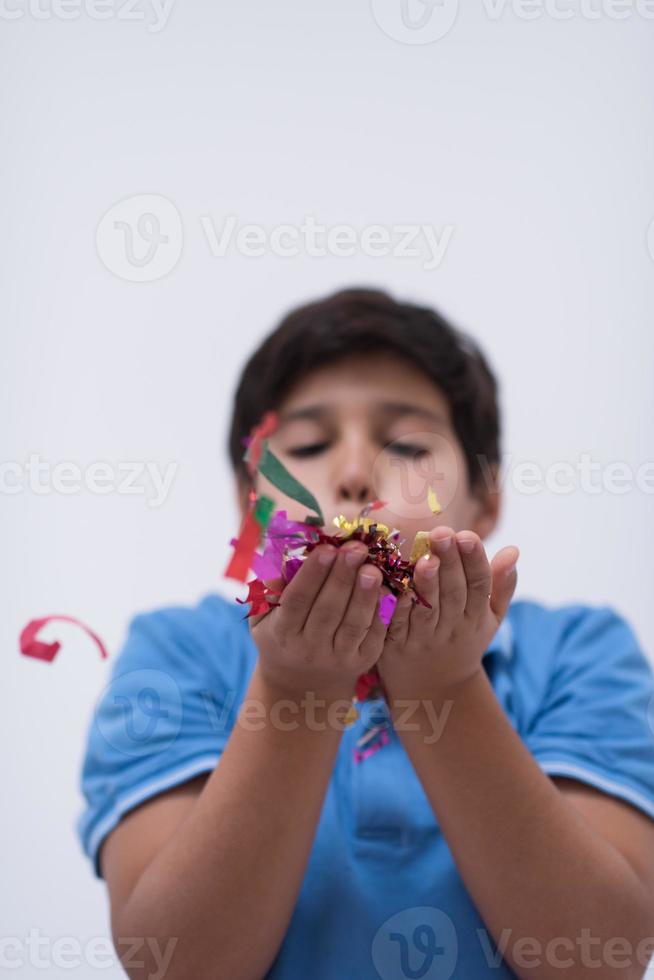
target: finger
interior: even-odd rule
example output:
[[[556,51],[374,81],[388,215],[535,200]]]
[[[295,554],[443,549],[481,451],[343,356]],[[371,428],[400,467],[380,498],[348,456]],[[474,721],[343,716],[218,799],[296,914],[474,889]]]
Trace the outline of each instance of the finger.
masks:
[[[361,542],[356,540],[347,543],[340,548],[329,573],[312,605],[302,629],[309,641],[324,640],[327,633],[332,639],[344,616],[353,590],[358,570],[368,554],[368,548]]]
[[[291,580],[285,587],[279,601],[279,626],[290,635],[296,635],[301,632],[314,602],[330,572],[331,567],[337,555],[337,550],[333,545],[322,544],[313,549]]]
[[[387,635],[387,628],[379,614],[382,595],[378,589],[377,600],[370,627],[359,647],[359,656],[362,671],[370,670],[382,654]]]
[[[440,559],[440,564],[438,576],[440,583],[440,597],[439,622],[448,625],[454,624],[462,615],[466,607],[467,587],[465,575],[452,529],[448,527],[439,527],[430,532],[430,545]]]
[[[376,611],[382,577],[380,570],[370,564],[365,564],[358,571],[353,589],[342,620],[334,636],[334,649],[336,653],[348,653],[359,648],[372,624],[372,620]]]
[[[517,583],[517,574],[516,565],[520,552],[516,546],[508,546],[500,551],[493,559],[491,563],[492,584],[490,604],[493,611],[501,621],[507,613]]]
[[[425,555],[416,564],[414,574],[414,582],[416,590],[430,605],[430,607],[424,605],[418,601],[414,602],[410,614],[410,624],[409,629],[410,633],[415,628],[419,629],[427,625],[433,627],[438,622],[440,606],[440,592],[439,573],[440,559],[434,555]]]
[[[465,615],[472,619],[479,619],[488,608],[492,581],[491,569],[481,540],[477,534],[471,531],[464,531],[456,533],[456,539],[467,584],[467,593]]]
[[[410,593],[404,593],[399,597],[386,633],[386,640],[391,643],[397,644],[399,648],[403,647],[407,639],[413,600]]]

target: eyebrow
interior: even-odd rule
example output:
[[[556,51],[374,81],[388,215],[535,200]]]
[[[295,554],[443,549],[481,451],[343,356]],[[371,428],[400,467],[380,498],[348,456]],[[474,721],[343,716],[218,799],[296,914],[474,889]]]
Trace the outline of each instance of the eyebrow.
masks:
[[[390,402],[386,401],[375,404],[373,408],[375,414],[380,413],[388,416],[397,417],[408,415],[421,417],[433,422],[447,423],[449,419],[441,412],[436,412],[421,406],[406,402]],[[280,426],[296,420],[312,420],[321,421],[333,415],[334,411],[331,406],[320,404],[308,406],[285,413],[281,413],[279,419]]]

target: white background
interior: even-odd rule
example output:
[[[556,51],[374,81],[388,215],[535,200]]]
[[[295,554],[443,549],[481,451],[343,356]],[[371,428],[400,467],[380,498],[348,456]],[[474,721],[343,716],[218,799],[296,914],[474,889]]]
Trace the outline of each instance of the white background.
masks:
[[[17,636],[28,619],[54,612],[75,614],[97,629],[115,656],[132,613],[170,602],[194,602],[209,590],[234,591],[221,578],[238,525],[224,441],[236,375],[250,351],[291,305],[348,284],[379,284],[401,297],[435,305],[480,340],[500,378],[509,470],[502,523],[487,550],[513,543],[521,548],[518,595],[554,604],[572,601],[612,604],[630,620],[650,657],[654,651],[652,600],[653,495],[633,487],[627,492],[522,493],[512,484],[511,466],[529,459],[544,468],[588,454],[603,467],[620,460],[634,469],[652,459],[654,263],[647,241],[654,210],[652,117],[654,21],[634,10],[622,21],[605,12],[593,20],[570,0],[571,19],[525,18],[509,7],[497,18],[479,1],[467,3],[447,35],[430,43],[405,43],[392,36],[400,0],[376,4],[382,30],[367,0],[226,3],[178,0],[161,31],[144,0],[129,20],[117,0],[103,21],[84,8],[68,21],[42,0],[39,15],[22,0],[6,0],[0,20],[0,116],[3,460],[23,465],[33,453],[50,464],[139,461],[178,465],[166,503],[150,508],[143,494],[34,492],[0,493],[3,522],[2,612],[4,765],[2,928],[4,936],[88,939],[109,934],[105,886],[94,880],[72,830],[82,803],[77,784],[86,726],[109,669],[88,639],[70,625],[47,630],[65,645],[51,666],[18,655]],[[308,214],[324,225],[427,224],[454,229],[441,265],[426,271],[422,257],[244,255],[232,247],[223,258],[212,255],[200,218],[210,216],[219,234],[227,215],[266,228],[301,224]],[[108,269],[95,241],[102,215],[123,199],[152,194],[168,199],[182,218],[169,248],[182,250],[175,268],[154,282],[129,282]],[[120,976],[120,969],[59,968],[50,960],[48,976]],[[44,975],[23,947],[20,978]]]

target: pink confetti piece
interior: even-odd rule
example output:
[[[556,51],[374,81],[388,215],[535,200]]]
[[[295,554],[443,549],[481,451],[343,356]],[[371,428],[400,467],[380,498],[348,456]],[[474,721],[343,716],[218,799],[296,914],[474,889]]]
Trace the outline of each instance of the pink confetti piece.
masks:
[[[390,741],[390,736],[388,730],[384,729],[381,733],[379,738],[373,745],[362,751],[361,751],[354,746],[352,750],[354,762],[359,763],[368,758],[380,749]]]

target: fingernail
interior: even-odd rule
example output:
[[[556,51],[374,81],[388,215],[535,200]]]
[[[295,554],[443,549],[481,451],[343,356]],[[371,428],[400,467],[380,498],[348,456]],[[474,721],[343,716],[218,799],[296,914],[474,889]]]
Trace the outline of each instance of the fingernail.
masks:
[[[358,579],[360,586],[364,589],[371,589],[374,585],[377,580],[377,576],[364,571],[360,574]]]
[[[332,548],[321,548],[319,551],[319,555],[318,560],[321,565],[328,565],[332,563],[335,557],[336,553],[336,549]]]
[[[457,538],[458,545],[461,551],[467,554],[471,553],[475,546],[475,540],[468,538],[460,539],[462,538]]]
[[[353,566],[359,563],[363,558],[365,553],[360,549],[348,548],[344,550],[346,555],[345,560],[348,565]]]
[[[511,564],[505,571],[505,577],[508,577],[515,571],[517,563],[517,560]]]
[[[450,546],[452,541],[452,536],[445,537],[436,539],[435,546],[438,551],[442,553],[448,550]]]

